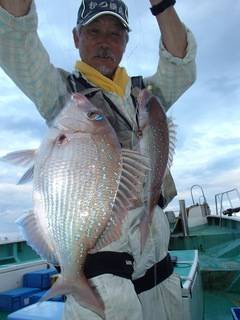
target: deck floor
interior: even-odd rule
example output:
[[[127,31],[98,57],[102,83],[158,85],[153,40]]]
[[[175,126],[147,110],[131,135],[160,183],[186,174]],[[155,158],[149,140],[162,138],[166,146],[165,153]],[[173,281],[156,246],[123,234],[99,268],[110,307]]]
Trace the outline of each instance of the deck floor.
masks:
[[[206,291],[204,295],[204,301],[205,315],[204,320],[232,320],[231,308],[235,306],[240,306],[240,296],[238,295],[228,294],[230,293],[223,294],[222,292],[214,291]],[[6,320],[7,318],[7,313],[0,312],[0,320]]]
[[[240,233],[240,230],[238,229],[231,229],[228,227],[224,226],[220,227],[217,225],[203,225],[199,226],[193,227],[190,229],[190,235],[193,236],[197,236],[212,235],[216,236],[217,235],[225,235],[230,233],[233,234],[233,233],[238,234]]]
[[[189,239],[185,239],[180,246],[178,235],[175,235],[176,238],[174,242],[176,247],[170,250],[199,249],[200,266],[201,272],[205,273],[205,282],[210,284],[210,279],[215,280],[212,282],[222,284],[221,290],[218,288],[205,287],[204,294],[204,320],[232,320],[231,307],[240,306],[240,295],[239,291],[240,285],[240,228],[219,227],[216,225],[208,225],[208,227],[202,226],[191,228]],[[0,320],[6,320],[7,316],[6,313],[0,313]]]
[[[0,320],[6,320],[7,318],[8,313],[7,315],[7,313],[3,312],[0,311]]]
[[[176,250],[197,249],[199,254],[199,259],[204,291],[204,320],[233,320],[231,308],[240,306],[240,225],[239,221],[232,221],[229,219],[223,219],[221,222],[222,226],[219,226],[220,220],[214,218],[209,220],[209,224],[193,227],[189,229],[190,232],[188,237],[183,237],[181,232],[172,234],[170,245],[170,250]]]
[[[204,296],[204,300],[205,316],[204,320],[231,320],[233,319],[231,311],[231,308],[236,306],[240,306],[240,296],[236,294],[225,293],[218,291],[205,291]]]

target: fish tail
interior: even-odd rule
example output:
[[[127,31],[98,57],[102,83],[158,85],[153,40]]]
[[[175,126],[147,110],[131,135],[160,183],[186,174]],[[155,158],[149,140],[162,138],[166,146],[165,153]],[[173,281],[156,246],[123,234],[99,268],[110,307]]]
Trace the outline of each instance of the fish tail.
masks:
[[[99,315],[103,319],[105,319],[104,310],[104,304],[101,299],[100,295],[90,286],[89,282],[82,272],[78,280],[73,280],[69,281],[69,280],[60,275],[57,281],[53,285],[49,291],[40,299],[39,303],[60,295],[72,295],[75,300],[82,306],[86,308],[91,310]]]

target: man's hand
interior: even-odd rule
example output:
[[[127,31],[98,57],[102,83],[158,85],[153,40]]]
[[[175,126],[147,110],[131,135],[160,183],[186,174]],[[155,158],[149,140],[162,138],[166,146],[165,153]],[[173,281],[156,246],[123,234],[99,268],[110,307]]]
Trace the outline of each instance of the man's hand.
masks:
[[[32,0],[0,0],[0,6],[10,13],[12,15],[16,17],[23,16],[27,14],[30,8],[30,7]]]

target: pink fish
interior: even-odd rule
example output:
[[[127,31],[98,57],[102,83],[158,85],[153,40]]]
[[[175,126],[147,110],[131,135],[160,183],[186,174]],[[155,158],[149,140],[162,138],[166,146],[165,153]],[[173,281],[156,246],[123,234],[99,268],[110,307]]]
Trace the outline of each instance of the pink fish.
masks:
[[[59,262],[62,271],[61,275],[55,284],[47,294],[45,299],[62,294],[73,296],[78,303],[94,311],[104,318],[104,305],[98,293],[93,291],[83,272],[84,262],[89,251],[98,250],[115,240],[121,235],[121,224],[128,212],[128,208],[141,187],[138,181],[149,171],[146,157],[134,151],[122,149],[115,132],[102,112],[90,103],[83,95],[74,94],[57,117],[38,150],[13,153],[7,156],[2,160],[23,163],[27,163],[34,157],[33,184],[33,212],[19,220],[26,238],[35,250],[43,257],[53,263]]]
[[[163,181],[167,168],[169,168],[172,162],[175,144],[175,128],[172,122],[167,117],[164,110],[156,97],[152,95],[147,89],[138,92],[139,120],[139,124],[142,134],[140,141],[140,153],[146,155],[150,160],[150,166],[151,170],[148,173],[147,185],[146,185],[145,190],[147,193],[146,213],[143,217],[140,226],[141,242],[142,251],[149,233],[149,228],[152,221],[154,209],[158,203],[159,198],[161,193],[161,189]]]

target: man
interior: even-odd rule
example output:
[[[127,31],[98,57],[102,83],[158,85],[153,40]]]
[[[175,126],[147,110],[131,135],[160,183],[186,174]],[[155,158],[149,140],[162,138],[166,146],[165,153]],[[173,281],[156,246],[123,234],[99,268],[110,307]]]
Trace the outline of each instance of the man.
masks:
[[[123,147],[134,148],[139,140],[139,131],[132,88],[134,80],[129,78],[125,69],[118,67],[128,41],[129,28],[126,5],[120,0],[83,0],[78,13],[77,24],[73,31],[75,45],[82,59],[76,63],[75,72],[72,74],[56,68],[50,64],[48,56],[37,35],[37,20],[34,1],[28,0],[0,0],[0,60],[1,66],[23,92],[33,101],[49,125],[63,106],[67,95],[74,91],[82,92],[96,105],[104,111],[115,130]],[[90,255],[86,265],[86,275],[92,268],[94,276],[89,275],[92,284],[101,296],[105,306],[105,318],[113,320],[129,319],[134,320],[168,320],[183,319],[180,281],[172,271],[168,255],[169,229],[164,213],[159,206],[155,210],[150,235],[147,240],[144,250],[140,251],[139,221],[144,212],[141,198],[137,206],[132,209],[123,225],[121,238],[104,248],[99,256]],[[161,31],[160,62],[155,75],[143,79],[143,85],[137,77],[138,86],[151,86],[154,94],[158,96],[166,111],[195,80],[195,65],[194,61],[196,48],[193,36],[180,21],[173,7],[175,0],[151,0],[152,12],[156,17]],[[99,319],[98,315],[80,306],[69,295],[64,312],[66,319]],[[167,187],[163,191],[167,202],[172,198],[171,191]],[[107,263],[108,271],[99,271],[98,266]],[[134,258],[134,271],[132,275],[131,257]],[[150,276],[150,283],[146,277],[146,271]],[[155,278],[155,270],[159,271]],[[135,281],[131,281],[131,276]]]

